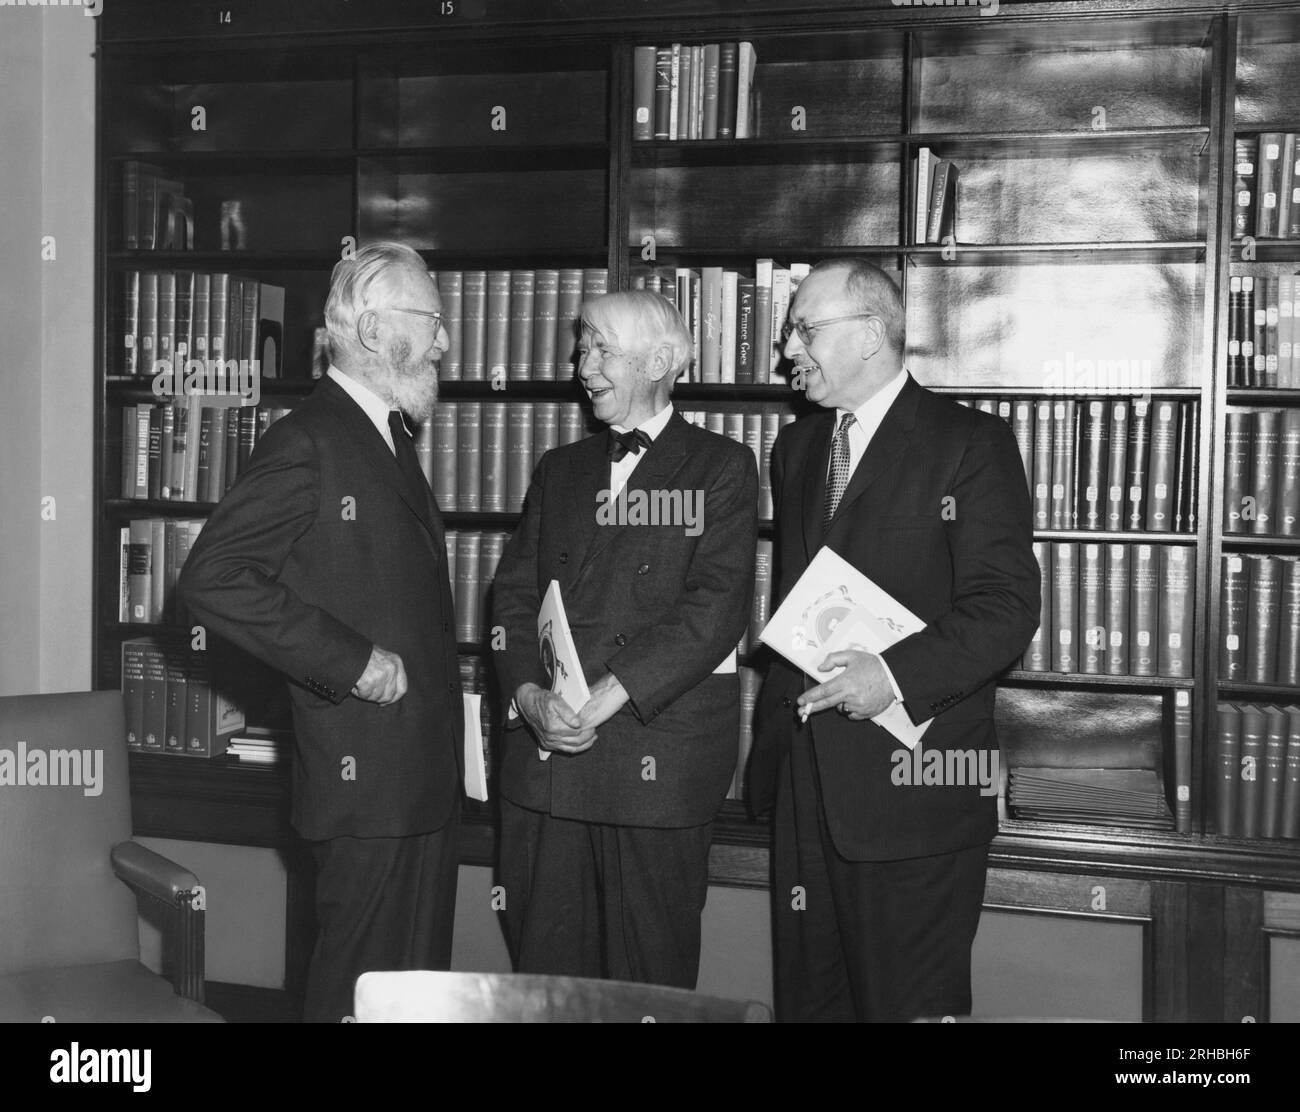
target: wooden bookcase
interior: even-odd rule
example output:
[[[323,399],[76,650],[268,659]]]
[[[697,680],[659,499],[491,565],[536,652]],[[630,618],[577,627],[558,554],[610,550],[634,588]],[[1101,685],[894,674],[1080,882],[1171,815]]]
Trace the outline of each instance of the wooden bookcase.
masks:
[[[133,516],[202,516],[210,506],[120,497],[121,406],[154,400],[146,381],[119,375],[121,275],[138,269],[226,270],[286,287],[284,377],[262,382],[266,403],[289,405],[309,390],[310,341],[344,237],[406,239],[433,268],[608,267],[610,289],[627,287],[652,237],[655,266],[751,266],[757,257],[813,262],[840,254],[865,254],[899,275],[907,307],[909,369],[923,384],[952,394],[1044,399],[1151,395],[1200,403],[1194,533],[1040,532],[1039,540],[1179,544],[1195,552],[1193,677],[1117,677],[1011,670],[1001,686],[1042,723],[1055,705],[1107,705],[1110,722],[1156,722],[1166,783],[1173,785],[1171,707],[1180,694],[1191,701],[1191,834],[1007,820],[994,844],[990,905],[1082,916],[1116,914],[1149,927],[1143,1012],[1147,1017],[1233,1019],[1265,1015],[1269,940],[1299,938],[1292,895],[1300,891],[1300,843],[1213,834],[1215,711],[1220,698],[1300,704],[1300,688],[1226,683],[1218,675],[1220,556],[1237,551],[1300,555],[1298,541],[1224,536],[1221,507],[1227,407],[1296,407],[1300,391],[1228,390],[1224,370],[1227,277],[1249,265],[1300,270],[1300,242],[1261,242],[1248,265],[1231,237],[1233,133],[1300,129],[1300,98],[1287,79],[1300,61],[1300,3],[1256,14],[1243,4],[1143,2],[1005,4],[993,19],[978,10],[789,0],[782,3],[663,0],[653,18],[590,0],[348,4],[232,3],[176,6],[120,0],[99,21],[98,341],[96,685],[118,687],[120,642],[151,628],[117,622],[118,528]],[[756,44],[757,136],[746,140],[632,141],[632,65],[636,45],[743,40]],[[282,773],[151,754],[132,757],[138,833],[289,848]],[[196,206],[194,252],[122,250],[119,187],[127,160],[147,160],[182,179]],[[913,242],[913,161],[922,146],[962,169],[955,249]],[[718,822],[712,865],[715,883],[766,886],[768,832],[729,800]],[[783,378],[768,386],[682,384],[674,395],[679,408],[798,405]],[[1046,367],[1084,359],[1129,359],[1147,369],[1133,386],[1101,391],[1050,379]],[[446,382],[450,400],[579,400],[573,382]],[[248,249],[221,251],[218,208],[224,198],[242,200]],[[492,812],[472,807],[466,861],[492,862]],[[518,514],[454,512],[449,528],[510,529]],[[291,934],[307,921],[309,896],[291,889]],[[1095,902],[1097,883],[1126,893],[1113,912]],[[1087,745],[1086,728],[1052,722],[1065,740]],[[499,105],[508,113],[505,131],[489,126]]]

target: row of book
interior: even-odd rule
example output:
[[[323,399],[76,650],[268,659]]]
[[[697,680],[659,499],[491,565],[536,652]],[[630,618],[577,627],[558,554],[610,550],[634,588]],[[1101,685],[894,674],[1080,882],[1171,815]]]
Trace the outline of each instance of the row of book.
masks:
[[[501,531],[447,529],[445,533],[449,579],[453,590],[457,638],[459,642],[491,645],[489,623],[489,591],[509,534]]]
[[[793,294],[812,264],[796,263],[786,266],[770,258],[756,259],[752,273],[715,266],[697,268],[683,267],[655,269],[637,268],[631,275],[631,288],[646,289],[663,294],[678,310],[693,336],[695,358],[689,371],[680,379],[694,382],[756,384],[769,384],[782,358],[782,333]]]
[[[1300,536],[1300,410],[1254,409],[1228,409],[1225,414],[1225,474],[1223,508],[1223,528],[1226,533],[1291,537]]]
[[[1300,169],[1297,165],[1297,135],[1292,133],[1267,132],[1256,135],[1239,135],[1234,138],[1233,237],[1253,236],[1260,238],[1300,238]]]
[[[1300,686],[1300,557],[1229,554],[1221,556],[1220,632],[1218,675],[1224,681],[1293,685]]]
[[[134,519],[119,530],[119,595],[118,620],[123,623],[140,624],[158,624],[180,620],[175,611],[174,590],[181,569],[204,524],[204,519],[147,517]]]
[[[914,170],[915,206],[913,217],[913,244],[939,244],[947,237],[955,235],[955,228],[958,168],[952,160],[936,157],[929,147],[918,148]]]
[[[699,45],[675,43],[669,46],[637,46],[633,53],[633,107],[632,138],[637,141],[661,140],[744,139],[757,134],[756,93],[756,54],[752,42],[743,41]]]
[[[291,410],[282,406],[217,406],[204,403],[199,397],[190,397],[182,404],[153,404],[125,405],[122,409],[121,491],[124,498],[217,503],[249,462],[257,441],[274,422]]]
[[[1062,530],[1195,533],[1197,484],[1198,402],[1156,398],[1074,399],[974,398],[957,397],[956,402],[1004,417],[1016,436],[1031,495],[1035,530]]]
[[[582,303],[609,291],[607,268],[565,268],[561,269],[451,270],[432,272],[442,300],[442,321],[450,343],[440,363],[440,378],[445,381],[555,380],[571,378]]]
[[[1226,385],[1236,388],[1295,388],[1300,385],[1300,339],[1297,335],[1297,315],[1295,310],[1298,276],[1272,276],[1232,275],[1229,280],[1228,309],[1228,341],[1225,353]]]
[[[121,680],[125,706],[126,738],[128,749],[209,758],[223,754],[229,737],[246,726],[243,710],[226,695],[210,670],[207,652],[191,650],[184,641],[147,637],[124,640],[121,647]]]
[[[1214,831],[1227,836],[1274,839],[1300,839],[1300,708],[1256,704],[1220,702],[1217,708]]]
[[[1195,549],[1189,545],[1110,544],[1035,541],[1033,548],[1040,567],[1041,607],[1040,625],[1023,657],[1022,666],[1027,671],[1120,676],[1191,677],[1193,673],[1193,604],[1195,585]]]
[[[1034,821],[1071,822],[1132,827],[1155,830],[1175,830],[1175,819],[1169,808],[1160,774],[1154,769],[1120,768],[1071,768],[1018,766],[1011,769],[1008,779],[1008,803],[1015,818]]]
[[[194,245],[194,210],[192,200],[186,197],[183,184],[162,168],[137,160],[127,160],[123,165],[122,188],[122,247],[129,250],[192,250]]]
[[[250,366],[256,361],[257,370],[267,378],[281,374],[284,337],[285,288],[224,272],[132,270],[124,272],[121,326],[122,374],[154,377],[159,361],[172,365],[183,375],[188,361],[218,364],[231,359]]]

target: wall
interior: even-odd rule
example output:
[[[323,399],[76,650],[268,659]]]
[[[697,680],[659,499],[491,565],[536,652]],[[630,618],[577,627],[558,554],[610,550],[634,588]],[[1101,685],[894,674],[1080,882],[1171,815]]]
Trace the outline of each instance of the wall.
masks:
[[[92,572],[94,181],[94,22],[77,8],[0,8],[0,194],[5,200],[5,218],[0,223],[0,331],[6,350],[0,365],[0,684],[0,694],[89,689]],[[43,245],[54,257],[42,260]]]

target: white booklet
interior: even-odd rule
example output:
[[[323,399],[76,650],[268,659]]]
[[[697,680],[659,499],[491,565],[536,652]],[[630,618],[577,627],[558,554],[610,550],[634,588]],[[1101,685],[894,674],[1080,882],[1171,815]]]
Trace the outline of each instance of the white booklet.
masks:
[[[537,621],[538,648],[542,664],[550,681],[550,690],[560,695],[572,710],[579,711],[590,699],[590,692],[585,679],[567,619],[558,581],[552,580],[542,601]],[[539,759],[545,760],[550,757],[551,751],[538,746]]]
[[[488,799],[487,771],[480,717],[482,694],[463,692],[464,724],[463,752],[464,758],[464,786],[467,797],[475,800],[484,801]]]
[[[925,628],[923,621],[830,548],[823,545],[760,634],[760,640],[821,684],[844,671],[841,666],[825,673],[817,668],[829,653],[853,649],[879,654],[901,639]],[[915,726],[901,703],[896,702],[872,720],[910,748],[915,748],[932,719]]]

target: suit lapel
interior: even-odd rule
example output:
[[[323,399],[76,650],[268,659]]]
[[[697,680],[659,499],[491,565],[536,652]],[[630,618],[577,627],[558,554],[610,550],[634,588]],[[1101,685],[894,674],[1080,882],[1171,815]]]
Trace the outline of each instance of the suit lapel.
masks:
[[[417,492],[409,490],[393,452],[388,447],[382,436],[364,412],[341,387],[330,378],[322,378],[316,389],[321,392],[357,449],[357,453],[394,491],[420,523],[429,538],[430,547],[440,554],[445,553],[445,538],[439,548],[435,543],[438,531],[434,525],[433,502],[431,493],[422,507],[417,500]]]
[[[910,441],[921,391],[909,374],[899,395],[890,407],[850,479],[829,528],[833,530],[851,515],[853,505],[879,480],[891,471],[901,459]]]
[[[809,435],[809,451],[806,457],[801,504],[803,508],[803,532],[806,556],[810,559],[822,543],[822,520],[831,437],[835,423],[835,412],[831,410],[819,414],[812,419],[814,423]]]
[[[629,495],[636,490],[670,489],[673,478],[680,469],[686,457],[684,430],[687,422],[675,411],[663,431],[644,452],[644,456],[632,472],[625,489]],[[607,442],[605,435],[589,438],[596,442],[599,463],[590,469],[601,477],[594,487],[589,481],[582,483],[584,496],[590,494],[590,500],[578,510],[585,513],[590,523],[590,530],[587,534],[588,541],[577,576],[584,574],[593,561],[626,526],[615,524],[597,527],[596,522],[596,492],[609,487],[610,467],[605,446]]]

